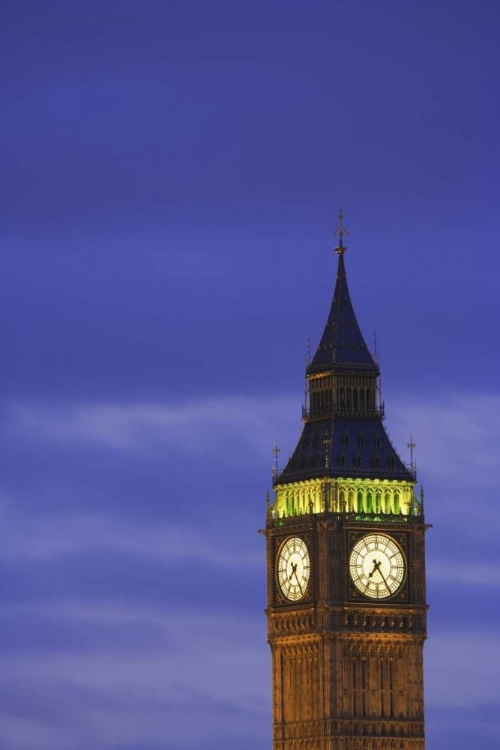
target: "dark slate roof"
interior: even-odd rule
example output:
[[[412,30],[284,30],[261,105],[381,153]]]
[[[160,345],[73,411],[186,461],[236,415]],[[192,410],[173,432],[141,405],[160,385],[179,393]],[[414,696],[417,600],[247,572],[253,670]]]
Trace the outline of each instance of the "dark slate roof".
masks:
[[[311,374],[317,372],[340,369],[358,369],[378,371],[378,367],[368,349],[365,342],[355,315],[348,288],[345,270],[343,247],[339,255],[337,276],[333,300],[327,322],[321,339],[312,361],[306,373]]]
[[[398,480],[415,482],[413,470],[406,467],[396,452],[384,428],[381,411],[374,407],[369,414],[360,412],[328,414],[321,418],[306,418],[301,438],[284,469],[275,479],[275,484],[283,484],[324,477]],[[348,289],[344,261],[345,249],[340,242],[337,278],[332,305],[324,332],[314,357],[307,370],[307,375],[340,371],[345,373],[362,371],[375,380],[379,374],[379,370],[366,345],[355,315]]]
[[[337,418],[307,422],[296,448],[284,469],[278,477],[276,483],[281,484],[316,478],[331,477],[341,477],[414,481],[413,473],[402,461],[391,444],[380,418],[365,419]],[[327,451],[329,461],[325,461]]]

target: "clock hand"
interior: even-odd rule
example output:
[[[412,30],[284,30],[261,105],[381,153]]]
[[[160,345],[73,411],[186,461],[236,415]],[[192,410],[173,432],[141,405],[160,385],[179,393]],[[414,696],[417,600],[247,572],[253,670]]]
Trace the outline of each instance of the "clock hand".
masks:
[[[380,568],[378,572],[379,572],[385,584],[388,591],[390,591],[390,589],[385,577]]]
[[[375,574],[373,573],[378,572],[381,576],[389,592],[391,590],[390,589],[386,579],[381,569],[381,561],[374,561],[374,568],[370,574],[369,575],[370,578]]]
[[[293,572],[296,578],[297,583],[299,587],[301,593],[303,596],[303,590],[296,572],[296,567],[297,567],[296,565]]]
[[[297,565],[292,562],[291,563],[291,567],[292,571],[286,580],[290,582],[294,574],[296,575],[296,571]]]
[[[373,564],[374,566],[372,571],[369,575],[368,577],[371,578],[375,573],[376,572],[381,572],[380,569],[381,562],[379,561],[374,560]]]

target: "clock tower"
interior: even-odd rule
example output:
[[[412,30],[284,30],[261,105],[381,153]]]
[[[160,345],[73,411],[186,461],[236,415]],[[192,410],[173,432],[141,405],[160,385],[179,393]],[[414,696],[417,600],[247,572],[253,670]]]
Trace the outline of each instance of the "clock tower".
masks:
[[[332,305],[319,346],[306,371],[307,400],[303,410],[303,430],[295,449],[283,470],[274,472],[274,503],[268,502],[266,530],[267,546],[267,599],[268,637],[272,655],[273,750],[424,750],[423,649],[426,633],[426,613],[423,490],[417,500],[415,469],[402,463],[383,426],[384,406],[380,399],[378,363],[369,352],[355,316],[346,279],[343,238],[346,234],[340,213],[337,276]]]

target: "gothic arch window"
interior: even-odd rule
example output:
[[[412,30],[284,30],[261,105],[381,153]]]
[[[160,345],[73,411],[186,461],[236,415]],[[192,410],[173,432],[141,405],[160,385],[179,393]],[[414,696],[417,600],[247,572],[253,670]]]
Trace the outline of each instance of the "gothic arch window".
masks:
[[[367,508],[367,512],[375,512],[374,494],[372,489],[368,489],[367,494],[367,503],[366,501]]]
[[[372,466],[374,469],[378,469],[380,464],[379,457],[375,455],[372,459]]]
[[[381,490],[377,490],[375,494],[375,510],[376,514],[381,512],[382,502],[382,492]]]
[[[342,441],[343,446],[346,447],[349,445],[349,436],[346,432],[343,436]]]
[[[350,489],[349,491],[349,495],[348,512],[352,512],[356,510],[355,495],[354,489]]]
[[[363,409],[365,405],[365,392],[363,388],[360,388],[359,391],[359,402],[360,408],[362,408]]]
[[[365,446],[365,437],[363,433],[361,433],[359,437],[359,444],[360,448],[364,448]]]
[[[395,468],[395,458],[394,456],[390,456],[389,459],[389,468],[392,470],[396,469]]]
[[[346,508],[346,492],[344,488],[340,488],[339,491],[339,512],[343,512]]]
[[[393,506],[394,513],[398,514],[400,511],[400,493],[397,489],[394,493],[394,499]]]
[[[345,465],[345,456],[344,454],[340,454],[338,458],[338,463],[340,467],[344,467]]]
[[[354,467],[358,469],[361,468],[361,457],[358,455],[357,454],[354,458]]]
[[[384,512],[388,514],[390,514],[392,510],[391,505],[391,491],[386,489],[385,493]]]
[[[374,439],[374,444],[376,449],[380,449],[381,445],[381,440],[379,436],[377,434]]]
[[[362,489],[358,489],[357,496],[357,505],[356,510],[359,512],[365,510],[366,512],[366,508],[364,506],[364,499],[365,501],[364,493]]]

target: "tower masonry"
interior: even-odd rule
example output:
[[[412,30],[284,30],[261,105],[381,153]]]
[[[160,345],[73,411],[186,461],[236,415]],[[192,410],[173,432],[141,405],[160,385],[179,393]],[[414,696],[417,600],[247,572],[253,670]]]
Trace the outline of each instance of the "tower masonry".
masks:
[[[320,343],[306,370],[307,396],[300,439],[283,470],[274,474],[274,503],[269,502],[265,534],[267,539],[267,600],[268,638],[272,653],[273,750],[424,750],[423,646],[426,637],[425,534],[423,491],[417,495],[414,465],[406,466],[395,450],[384,428],[384,406],[379,395],[379,366],[366,345],[351,303],[345,268],[344,230],[340,213],[337,275],[332,304]]]

